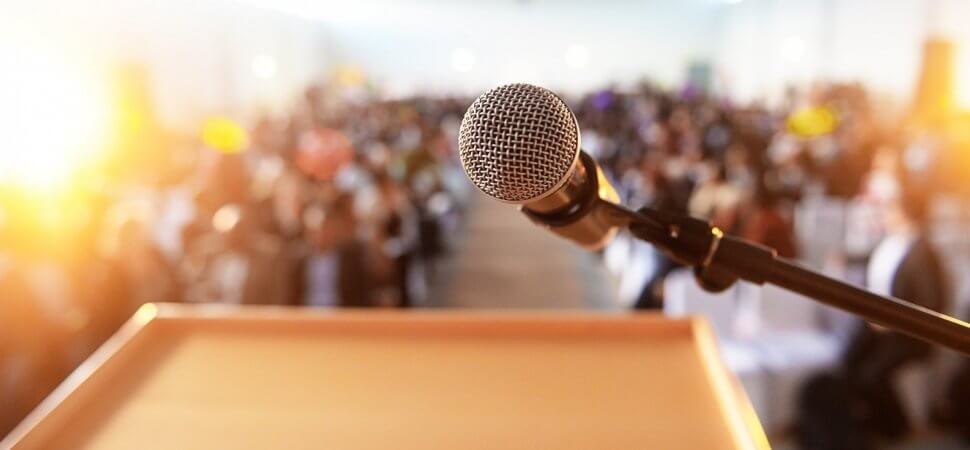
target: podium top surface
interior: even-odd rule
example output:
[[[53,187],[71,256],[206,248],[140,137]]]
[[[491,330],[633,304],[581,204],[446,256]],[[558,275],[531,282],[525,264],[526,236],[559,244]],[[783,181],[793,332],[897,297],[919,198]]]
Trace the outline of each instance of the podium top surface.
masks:
[[[291,308],[146,305],[21,424],[0,446],[21,449],[281,448],[382,449],[487,449],[510,448],[575,449],[608,448],[705,449],[768,448],[762,429],[736,381],[724,370],[706,322],[699,320],[672,320],[646,314],[319,311]]]

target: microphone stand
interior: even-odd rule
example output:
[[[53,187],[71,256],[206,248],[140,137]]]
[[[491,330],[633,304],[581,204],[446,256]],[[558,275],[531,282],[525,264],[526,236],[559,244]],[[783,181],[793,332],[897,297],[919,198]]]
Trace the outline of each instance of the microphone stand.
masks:
[[[916,338],[970,355],[970,324],[960,320],[896,298],[879,295],[808,269],[791,260],[778,257],[774,249],[731,236],[727,236],[707,221],[683,215],[667,213],[646,208],[636,212],[597,197],[595,211],[601,215],[600,220],[615,226],[627,227],[635,237],[655,245],[676,261],[694,268],[695,278],[704,289],[713,292],[724,291],[739,279],[758,284],[770,283],[862,317],[869,321],[907,334]]]
[[[723,291],[740,279],[760,285],[770,283],[854,314],[874,323],[905,333],[916,338],[970,355],[970,324],[960,320],[899,299],[879,295],[808,269],[791,260],[778,257],[774,249],[725,234],[705,220],[645,208],[635,212],[614,202],[616,198],[605,177],[589,154],[581,153],[580,160],[588,176],[573,205],[564,211],[541,213],[522,207],[521,211],[535,223],[548,228],[565,237],[581,243],[595,243],[594,248],[617,228],[628,228],[634,236],[658,247],[677,262],[694,268],[695,278],[704,289],[713,292]]]

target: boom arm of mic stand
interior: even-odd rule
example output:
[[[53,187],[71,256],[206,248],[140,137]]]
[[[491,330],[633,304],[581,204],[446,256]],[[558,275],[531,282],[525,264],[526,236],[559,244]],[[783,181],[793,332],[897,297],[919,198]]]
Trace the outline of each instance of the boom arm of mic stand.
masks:
[[[699,283],[707,290],[716,291],[727,289],[739,278],[757,284],[770,283],[857,315],[869,321],[923,340],[970,355],[970,324],[954,318],[905,301],[876,294],[816,272],[784,258],[777,257],[775,250],[741,239],[726,235],[706,221],[686,216],[645,209],[635,212],[607,201],[603,201],[600,209],[614,225],[628,227],[634,236],[658,247],[671,257],[679,262],[693,267]]]

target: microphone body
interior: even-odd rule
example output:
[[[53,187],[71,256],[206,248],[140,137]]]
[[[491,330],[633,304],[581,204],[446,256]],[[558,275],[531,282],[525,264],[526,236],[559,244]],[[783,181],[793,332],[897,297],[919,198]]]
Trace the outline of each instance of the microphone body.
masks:
[[[603,202],[619,204],[619,196],[602,171],[592,158],[584,152],[580,152],[575,164],[562,186],[543,197],[522,204],[519,209],[534,223],[545,228],[590,250],[599,250],[611,241],[617,232],[617,223],[605,208]]]

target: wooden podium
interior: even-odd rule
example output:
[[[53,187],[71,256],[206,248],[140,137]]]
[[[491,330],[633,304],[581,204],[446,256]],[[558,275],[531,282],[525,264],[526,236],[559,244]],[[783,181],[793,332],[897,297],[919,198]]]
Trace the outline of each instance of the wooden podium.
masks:
[[[288,308],[146,305],[0,444],[0,448],[29,449],[583,449],[768,449],[766,438],[747,399],[721,363],[710,331],[704,320],[670,320],[656,315],[626,314],[539,313],[333,311]]]

